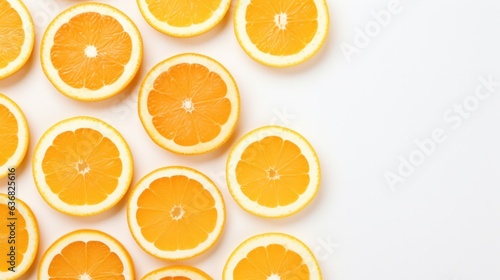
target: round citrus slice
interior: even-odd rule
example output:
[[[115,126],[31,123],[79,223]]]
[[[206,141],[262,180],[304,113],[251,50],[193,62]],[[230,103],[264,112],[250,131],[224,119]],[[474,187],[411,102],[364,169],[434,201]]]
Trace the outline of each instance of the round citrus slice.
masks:
[[[109,5],[101,3],[83,3],[74,6],[62,12],[51,22],[43,35],[40,54],[43,71],[52,84],[63,94],[74,99],[86,101],[99,100],[111,97],[119,92],[127,86],[136,74],[141,64],[143,49],[141,36],[136,26],[124,13]]]
[[[53,279],[83,280],[90,279],[117,279],[130,280],[135,279],[135,272],[132,260],[128,252],[120,242],[106,233],[97,230],[81,229],[69,233],[61,237],[51,244],[42,257],[38,272],[38,280]]]
[[[223,18],[230,6],[231,0],[193,0],[189,1],[175,0],[137,0],[139,8],[143,16],[150,25],[159,31],[171,36],[180,37],[189,37],[205,33],[217,25]]]
[[[53,208],[63,213],[80,216],[86,216],[100,213],[114,206],[125,194],[132,180],[133,168],[133,162],[131,153],[125,139],[113,127],[98,119],[90,117],[77,117],[60,121],[45,132],[39,141],[35,149],[33,161],[33,176],[38,190],[45,201]]]
[[[315,54],[323,45],[329,29],[329,14],[326,0],[305,0],[301,1],[279,0],[272,1],[266,0],[238,0],[234,17],[234,29],[238,42],[250,57],[263,64],[275,67],[282,67],[295,65],[304,62]]]
[[[197,268],[188,266],[182,266],[173,266],[161,268],[150,272],[140,280],[214,280],[209,275]]]
[[[25,274],[32,264],[37,254],[39,243],[39,233],[36,218],[29,206],[20,199],[16,197],[17,187],[15,184],[9,184],[7,191],[8,195],[0,194],[0,254],[2,257],[0,264],[0,279],[18,279],[21,275]]]
[[[251,275],[253,279],[265,279],[269,280],[288,279],[321,280],[322,276],[318,263],[311,251],[303,242],[292,236],[281,233],[266,233],[249,238],[236,248],[230,256],[224,267],[222,280],[238,280],[249,279],[248,276]]]
[[[33,49],[35,38],[34,24],[32,18],[23,2],[19,0],[0,0],[0,80],[16,72],[25,65],[31,55]]]
[[[231,75],[220,63],[206,56],[188,53],[172,57],[158,64],[148,73],[143,82],[140,90],[138,103],[141,122],[151,139],[160,146],[175,153],[182,154],[201,154],[215,149],[228,140],[234,130],[239,116],[239,93],[235,82]]]
[[[9,173],[9,169],[14,169],[20,165],[26,154],[29,142],[29,128],[25,117],[21,109],[13,100],[2,94],[0,94],[0,143],[2,143],[0,146],[0,178],[5,176]]]
[[[220,237],[224,227],[225,219],[225,206],[221,193],[215,184],[207,177],[198,171],[185,167],[164,167],[156,170],[142,178],[132,192],[127,205],[127,216],[129,228],[135,240],[144,251],[160,259],[175,260],[192,258],[201,254],[213,246]]]
[[[258,216],[275,218],[289,216],[304,208],[314,197],[318,191],[320,180],[320,167],[318,158],[313,148],[305,138],[293,130],[277,126],[266,126],[250,132],[241,138],[232,149],[227,160],[227,182],[231,194],[238,204],[247,211]]]

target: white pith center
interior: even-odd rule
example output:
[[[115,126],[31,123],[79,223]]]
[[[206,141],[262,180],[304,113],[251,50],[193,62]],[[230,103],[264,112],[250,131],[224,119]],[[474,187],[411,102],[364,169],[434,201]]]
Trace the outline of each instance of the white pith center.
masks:
[[[92,280],[91,276],[86,273],[85,273],[81,275],[80,274],[79,280]]]
[[[96,47],[90,45],[85,48],[85,55],[89,58],[95,58],[98,54]]]
[[[281,14],[276,14],[274,20],[277,27],[282,30],[286,29],[287,21],[287,14],[285,13],[279,13]]]
[[[272,274],[271,276],[267,277],[267,279],[265,280],[281,280],[280,276],[276,274]]]
[[[178,220],[182,219],[183,216],[185,212],[182,206],[174,206],[170,212],[171,218],[174,220]]]
[[[182,104],[182,108],[183,108],[188,112],[192,112],[194,109],[194,105],[191,99],[189,98],[187,99],[185,99]]]
[[[90,171],[90,167],[88,165],[85,161],[80,160],[80,161],[76,163],[76,168],[79,173],[84,175]]]
[[[267,170],[268,174],[268,178],[272,180],[275,180],[280,179],[280,175],[277,170],[273,169],[275,168],[269,168],[271,169]]]

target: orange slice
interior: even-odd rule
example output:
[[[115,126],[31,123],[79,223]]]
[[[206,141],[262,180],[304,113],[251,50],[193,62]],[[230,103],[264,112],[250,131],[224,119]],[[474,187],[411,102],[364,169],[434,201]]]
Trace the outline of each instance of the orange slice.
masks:
[[[39,232],[36,218],[29,206],[20,199],[15,196],[18,187],[14,185],[9,185],[7,191],[8,195],[0,194],[0,255],[2,260],[0,263],[0,279],[8,280],[11,279],[18,279],[21,275],[25,274],[32,264],[37,254],[39,243]]]
[[[220,63],[206,56],[188,53],[172,57],[156,65],[146,76],[141,87],[138,101],[140,118],[145,129],[153,141],[163,148],[179,154],[201,154],[215,149],[228,140],[234,130],[239,116],[239,93],[235,82],[231,75]]]
[[[19,0],[0,0],[0,80],[16,72],[25,65],[31,55],[33,49],[35,38],[34,24],[32,18],[23,2]]]
[[[234,17],[234,29],[238,41],[246,53],[255,60],[263,64],[276,67],[281,67],[294,65],[304,62],[315,54],[323,45],[329,29],[329,14],[326,0],[276,0],[272,1],[266,0],[238,0]]]
[[[137,0],[139,8],[143,16],[150,25],[159,31],[172,36],[179,37],[189,37],[201,34],[207,32],[219,23],[223,18],[230,6],[231,0],[192,0],[188,1],[176,0]]]
[[[50,23],[42,38],[41,51],[41,60],[43,71],[52,84],[62,93],[74,99],[88,101],[105,99],[117,94],[129,84],[139,69],[142,59],[143,48],[141,36],[136,26],[124,13],[109,5],[101,3],[83,3],[74,6],[62,12]]]
[[[132,192],[127,205],[127,216],[129,228],[135,240],[144,251],[160,259],[175,260],[192,258],[201,254],[213,246],[220,237],[224,227],[225,219],[225,205],[221,194],[218,188],[208,177],[193,169],[185,167],[166,167],[154,171],[142,178]]]
[[[293,130],[277,126],[266,126],[250,132],[241,138],[232,149],[227,160],[227,183],[232,196],[241,207],[252,214],[264,217],[280,217],[289,216],[299,211],[312,201],[318,191],[320,180],[320,167],[318,158],[313,148],[305,138]]]
[[[171,267],[166,267],[155,270],[150,272],[140,280],[214,280],[209,275],[202,271],[194,267],[186,266],[169,266]]]
[[[90,117],[77,117],[60,121],[43,134],[35,149],[33,161],[33,174],[37,188],[44,200],[52,207],[60,212],[72,215],[85,216],[100,213],[112,207],[124,196],[131,182],[133,173],[133,164],[131,152],[124,138],[113,127],[98,119]]]
[[[322,275],[318,263],[311,251],[303,242],[292,236],[281,233],[266,233],[249,238],[236,248],[230,256],[224,267],[222,280],[242,280],[246,279],[265,280],[293,279],[308,280],[322,280]]]
[[[55,280],[59,279],[70,280],[105,279],[115,279],[130,280],[135,279],[135,274],[133,262],[128,252],[119,241],[115,239],[106,233],[97,230],[81,229],[69,233],[61,237],[49,246],[42,257],[38,272],[38,280]]]
[[[10,169],[18,167],[23,160],[27,151],[29,140],[29,128],[25,117],[21,109],[13,100],[2,94],[0,94],[0,173],[0,178],[4,177],[8,174]]]

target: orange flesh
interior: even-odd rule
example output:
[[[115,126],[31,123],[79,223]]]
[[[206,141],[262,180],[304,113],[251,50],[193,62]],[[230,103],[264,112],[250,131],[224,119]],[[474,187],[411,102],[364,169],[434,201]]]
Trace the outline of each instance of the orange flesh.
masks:
[[[172,277],[164,277],[158,280],[193,280],[191,279],[186,277],[180,276],[176,276]]]
[[[77,15],[61,26],[57,31],[54,37],[54,44],[50,53],[51,60],[61,79],[70,86],[76,88],[86,88],[92,90],[96,90],[108,85],[112,84],[117,81],[124,71],[125,65],[130,61],[132,50],[132,41],[129,35],[124,30],[120,23],[112,17],[93,12],[88,12]]]
[[[182,146],[191,146],[213,140],[221,132],[221,126],[227,122],[231,111],[230,101],[226,98],[227,88],[225,83],[217,73],[211,72],[203,65],[182,63],[172,67],[158,76],[153,85],[153,89],[149,94],[147,101],[148,111],[153,117],[153,124],[162,136]]]
[[[248,6],[246,12],[246,30],[249,37],[253,44],[261,51],[272,55],[281,56],[296,54],[303,49],[313,39],[318,27],[317,19],[318,13],[317,8],[313,0],[252,0]]]
[[[124,269],[123,263],[116,253],[112,252],[107,245],[99,241],[92,241],[86,242],[80,241],[76,241],[63,248],[60,253],[53,258],[48,269],[49,279],[54,280],[65,280],[94,279],[125,280],[123,273]],[[81,278],[82,275],[87,275],[92,278]]]
[[[119,178],[122,172],[122,163],[119,157],[120,155],[116,146],[110,139],[105,137],[99,132],[95,130],[87,128],[83,128],[73,131],[69,131],[59,134],[54,140],[52,144],[47,150],[42,162],[42,168],[45,175],[46,182],[53,192],[58,195],[61,200],[67,203],[77,205],[88,205],[100,203],[103,200],[116,189]]]
[[[233,279],[238,280],[266,280],[273,276],[278,276],[280,280],[310,280],[310,274],[307,266],[300,255],[293,251],[287,250],[284,246],[276,244],[258,247],[249,252],[247,256],[238,263],[235,268],[233,274]]]
[[[1,223],[0,228],[0,254],[5,260],[0,262],[0,272],[7,272],[10,266],[7,262],[9,256],[6,255],[10,253],[10,246],[15,246],[15,261],[17,266],[22,263],[23,259],[28,247],[28,243],[29,237],[28,232],[26,228],[26,222],[23,216],[17,211],[15,211],[13,216],[9,215],[9,210],[7,204],[0,204],[0,219]],[[10,234],[9,222],[15,222],[15,234]],[[15,239],[9,239],[9,236],[14,236]],[[8,220],[8,218],[16,218],[16,220]]]
[[[14,154],[17,148],[19,140],[17,135],[18,131],[18,125],[17,121],[15,117],[9,109],[5,105],[0,104],[0,143],[2,143],[0,146],[0,166],[4,165]]]
[[[185,176],[178,175],[176,176],[159,178],[153,182],[139,197],[137,202],[138,208],[136,215],[137,220],[144,238],[155,245],[158,249],[171,251],[192,249],[207,239],[209,234],[214,230],[216,224],[218,212],[215,208],[215,201],[211,194],[198,182]]]
[[[177,27],[184,27],[205,22],[207,20],[212,16],[214,11],[219,7],[221,0],[192,0],[188,1],[170,0],[146,0],[148,8],[157,20],[168,23],[169,25]]]
[[[24,44],[25,37],[25,33],[23,29],[23,25],[22,20],[18,13],[11,6],[8,2],[4,0],[0,0],[0,68],[5,68],[9,63],[13,61],[18,57],[21,52],[22,45]]]
[[[268,136],[259,141],[250,144],[243,153],[236,167],[236,178],[240,186],[243,193],[250,199],[264,206],[270,207],[285,206],[296,201],[301,194],[305,192],[310,180],[309,173],[309,164],[299,148],[293,143],[276,136]]]

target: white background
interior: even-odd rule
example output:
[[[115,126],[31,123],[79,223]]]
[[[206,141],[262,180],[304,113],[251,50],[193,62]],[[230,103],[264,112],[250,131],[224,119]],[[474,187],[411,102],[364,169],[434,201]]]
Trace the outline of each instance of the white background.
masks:
[[[182,263],[196,266],[220,280],[225,261],[234,248],[245,239],[255,234],[272,231],[286,232],[303,240],[316,254],[326,280],[487,280],[500,278],[500,145],[500,86],[489,97],[478,101],[460,123],[443,118],[455,104],[474,101],[474,92],[480,84],[479,77],[491,77],[500,82],[500,3],[494,0],[400,0],[398,12],[378,31],[373,14],[386,9],[391,0],[328,0],[331,19],[330,34],[322,50],[306,63],[288,69],[273,69],[254,62],[242,51],[235,38],[232,26],[233,5],[223,22],[210,32],[194,38],[184,39],[172,38],[153,29],[143,19],[134,1],[104,0],[128,14],[142,32],[145,50],[142,69],[130,86],[116,97],[105,101],[84,103],[72,100],[57,92],[42,73],[39,57],[40,40],[48,22],[67,7],[82,1],[44,0],[25,0],[36,25],[36,45],[31,59],[21,71],[0,82],[0,90],[20,105],[29,121],[31,137],[30,148],[22,166],[18,170],[18,196],[30,205],[39,222],[41,242],[36,262],[24,279],[35,279],[39,261],[46,248],[61,235],[79,228],[99,229],[119,238],[133,256],[138,279],[151,270],[173,263],[155,259],[141,250],[132,238],[126,223],[125,200],[101,215],[85,218],[70,217],[53,210],[44,202],[34,186],[31,169],[33,149],[43,132],[59,120],[79,115],[91,115],[107,121],[122,133],[131,147],[135,165],[134,184],[146,174],[162,166],[186,165],[204,172],[218,184],[224,195],[227,207],[227,224],[220,242],[204,256]],[[181,52],[196,52],[211,56],[226,66],[236,79],[241,92],[242,110],[237,130],[227,145],[207,155],[187,157],[175,155],[160,148],[150,140],[139,121],[136,108],[138,87],[148,70],[162,60]],[[238,207],[229,194],[224,179],[225,162],[230,146],[247,131],[272,123],[286,126],[301,133],[313,144],[320,158],[323,173],[320,194],[306,209],[289,219],[268,220],[252,216]],[[430,154],[420,158],[412,174],[399,174],[398,169],[402,159],[419,154],[416,142],[429,138],[436,129],[442,131],[446,140],[438,143]],[[384,176],[390,171],[404,180],[391,187]],[[361,44],[358,30],[372,27],[368,43]],[[348,56],[344,49],[349,45],[358,49]]]

